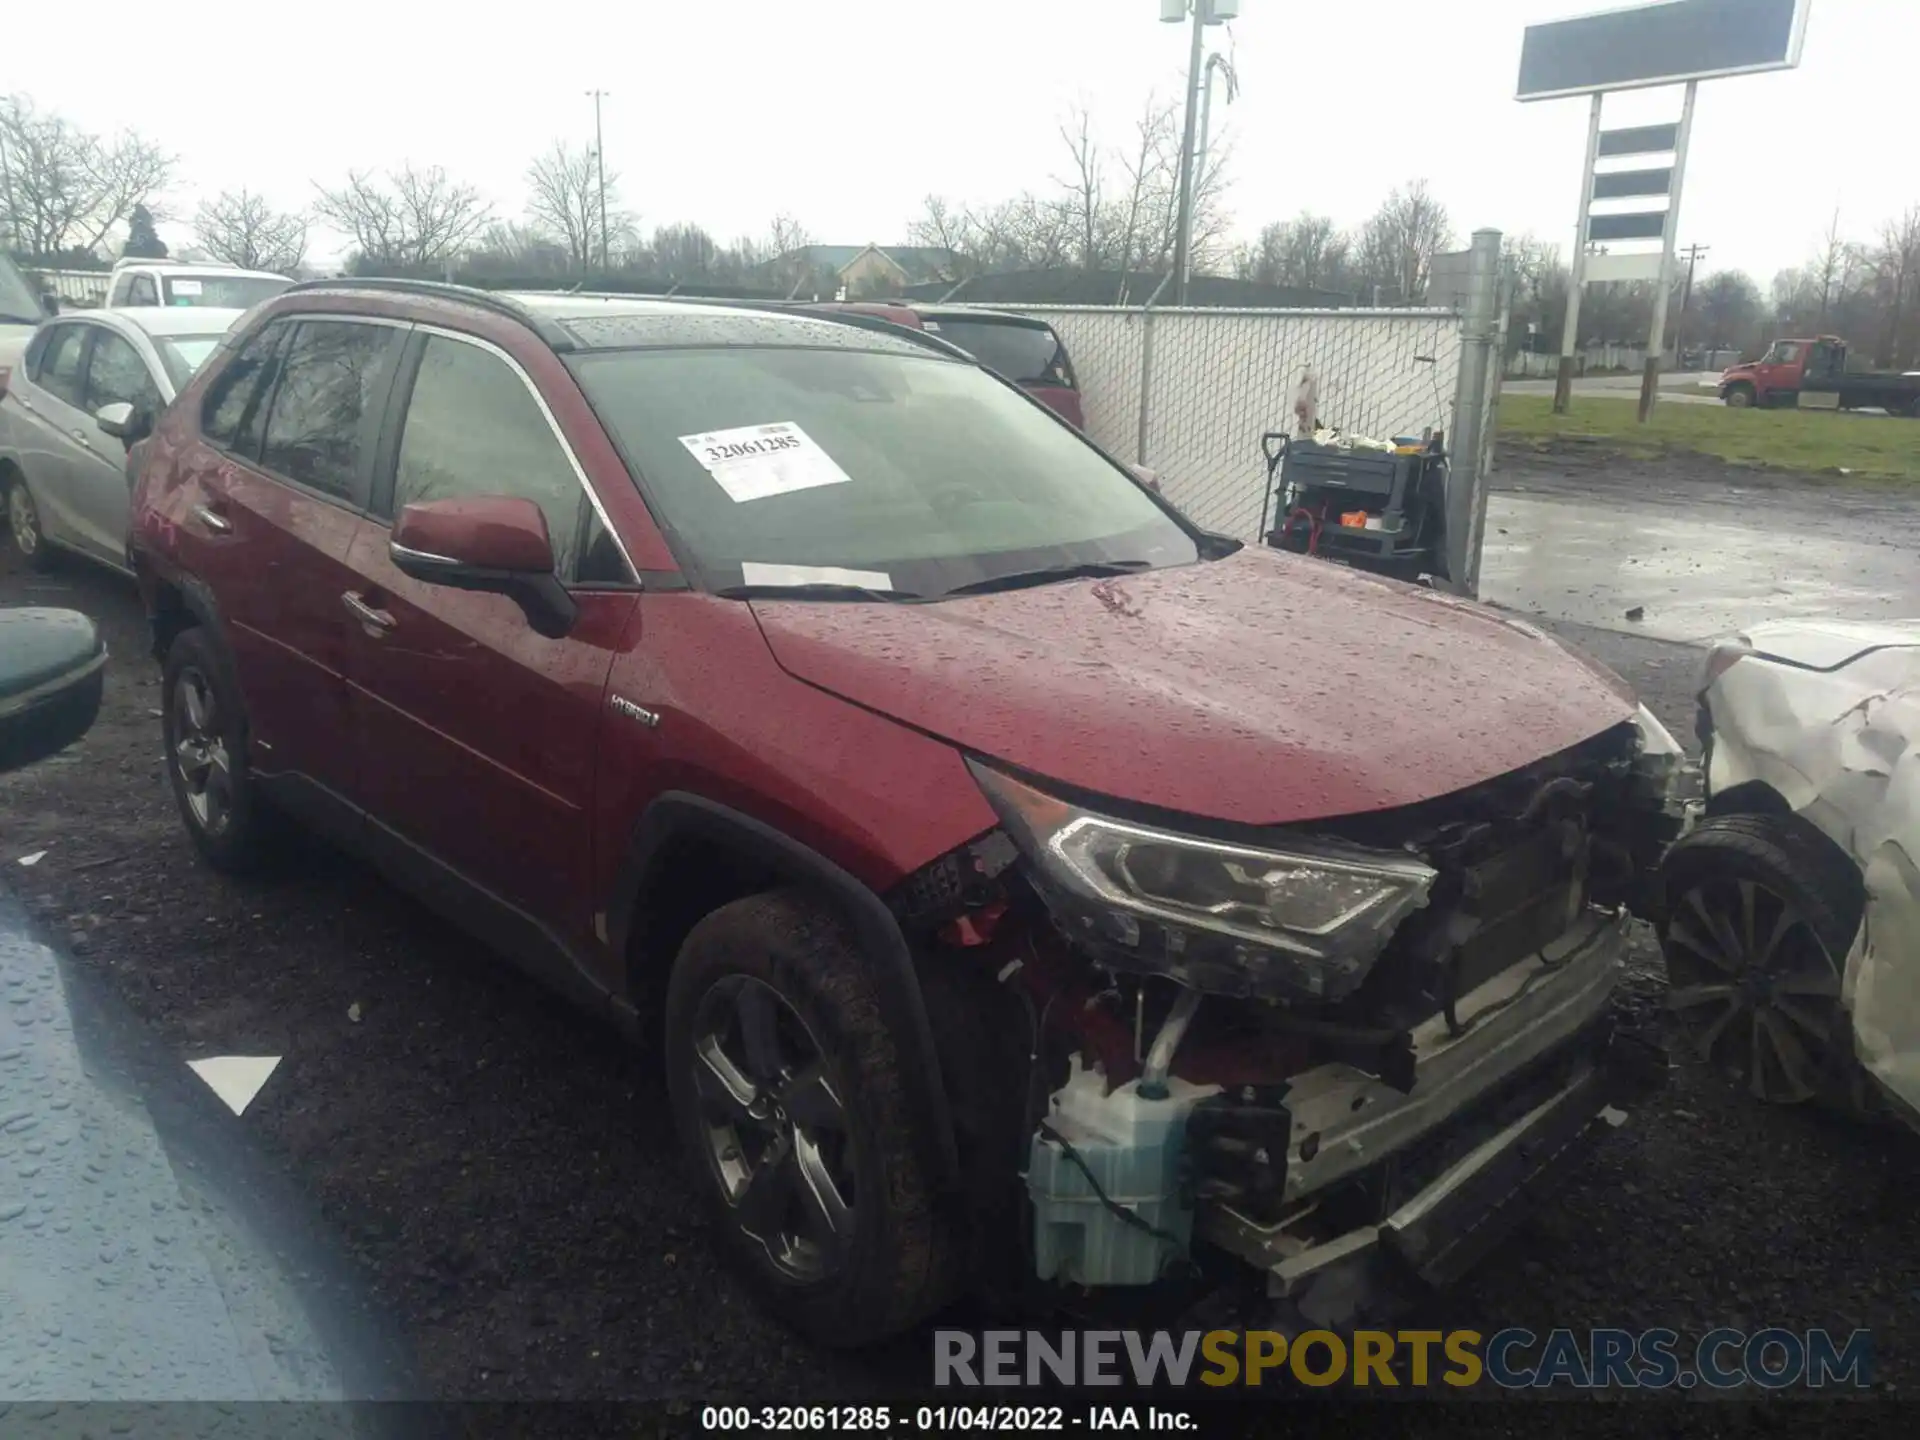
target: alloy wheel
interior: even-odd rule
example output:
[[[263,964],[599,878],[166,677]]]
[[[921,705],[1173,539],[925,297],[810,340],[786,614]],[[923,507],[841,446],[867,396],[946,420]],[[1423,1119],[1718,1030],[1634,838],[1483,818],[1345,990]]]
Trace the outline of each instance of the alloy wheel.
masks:
[[[217,697],[212,685],[200,670],[190,666],[180,670],[172,697],[174,725],[174,759],[181,779],[187,806],[196,824],[211,838],[223,834],[231,821],[233,810],[233,779],[230,753],[225,739]]]
[[[40,545],[39,521],[32,497],[23,481],[8,487],[7,504],[9,528],[14,545],[21,555],[30,559],[37,555]]]
[[[840,1270],[855,1230],[856,1200],[847,1110],[827,1073],[821,1047],[796,1010],[772,987],[749,976],[731,975],[711,985],[697,1007],[692,1054],[694,1089],[708,1168],[740,1230],[757,1244],[776,1273],[788,1281],[812,1284]]]
[[[1839,1070],[1846,1019],[1840,1006],[1841,976],[1837,965],[1805,915],[1791,901],[1753,880],[1729,878],[1704,882],[1684,892],[1668,921],[1666,948],[1672,985],[1669,1003],[1702,1058],[1740,1077],[1757,1098],[1771,1103],[1798,1104],[1831,1087]]]

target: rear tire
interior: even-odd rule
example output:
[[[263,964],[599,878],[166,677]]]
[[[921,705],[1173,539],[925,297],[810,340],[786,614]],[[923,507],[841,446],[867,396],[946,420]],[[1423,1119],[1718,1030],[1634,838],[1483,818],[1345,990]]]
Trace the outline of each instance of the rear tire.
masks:
[[[169,646],[163,666],[162,734],[169,777],[188,835],[209,865],[228,874],[255,874],[268,867],[278,855],[283,834],[280,818],[259,795],[248,765],[248,729],[238,688],[225,657],[204,628],[192,627],[179,633]]]
[[[959,1289],[964,1239],[926,1166],[904,1077],[908,1060],[882,1016],[878,994],[853,937],[835,913],[803,889],[782,889],[730,902],[698,922],[682,946],[669,983],[665,1017],[667,1080],[676,1122],[696,1186],[732,1259],[767,1304],[808,1339],[830,1347],[859,1347],[896,1335],[945,1306]]]
[[[57,559],[44,534],[35,501],[23,475],[11,467],[0,469],[0,499],[4,499],[9,537],[14,552],[29,569],[42,572],[52,569]]]
[[[1728,1073],[1763,1102],[1791,1105],[1816,1100],[1856,1110],[1860,1093],[1849,1018],[1840,1001],[1843,970],[1863,913],[1864,891],[1859,869],[1826,837],[1798,815],[1738,814],[1706,818],[1671,848],[1661,868],[1663,899],[1659,932],[1669,976],[1671,1008],[1698,1056]]]

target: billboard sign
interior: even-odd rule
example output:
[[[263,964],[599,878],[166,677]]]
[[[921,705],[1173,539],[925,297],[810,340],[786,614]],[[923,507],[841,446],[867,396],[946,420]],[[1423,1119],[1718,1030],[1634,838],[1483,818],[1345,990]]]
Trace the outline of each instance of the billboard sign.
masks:
[[[1741,74],[1794,68],[1799,63],[1810,0],[1668,0],[1662,3],[1615,10],[1529,26],[1523,38],[1517,99],[1529,101],[1671,84]]]

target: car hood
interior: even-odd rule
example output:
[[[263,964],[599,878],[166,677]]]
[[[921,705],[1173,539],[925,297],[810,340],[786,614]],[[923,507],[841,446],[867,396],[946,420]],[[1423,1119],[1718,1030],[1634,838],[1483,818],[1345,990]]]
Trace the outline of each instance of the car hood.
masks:
[[[1920,619],[1885,621],[1850,621],[1834,619],[1776,620],[1748,627],[1743,636],[1758,655],[1786,663],[1816,669],[1831,669],[1846,665],[1863,654],[1880,649],[1920,646]]]
[[[1256,825],[1329,818],[1411,804],[1470,786],[1563,750],[1633,715],[1633,694],[1619,678],[1532,628],[1476,604],[1314,560],[1251,547],[1225,559],[1112,580],[1073,582],[934,603],[889,605],[757,600],[753,607],[778,663],[801,680],[989,758],[1070,786],[1152,807]]]

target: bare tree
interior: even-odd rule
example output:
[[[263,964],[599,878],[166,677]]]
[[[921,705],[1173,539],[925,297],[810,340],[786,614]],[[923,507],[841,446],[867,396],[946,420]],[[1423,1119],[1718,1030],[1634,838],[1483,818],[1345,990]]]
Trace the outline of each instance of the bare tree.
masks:
[[[914,244],[948,251],[961,259],[964,268],[976,250],[976,238],[973,218],[967,210],[956,207],[943,197],[931,194],[925,197],[923,214],[908,226],[909,239]]]
[[[813,242],[813,237],[801,223],[789,213],[774,216],[765,245],[772,259],[778,259],[808,248]]]
[[[1104,268],[1109,203],[1103,189],[1103,154],[1093,135],[1091,117],[1085,109],[1076,107],[1058,130],[1070,156],[1070,171],[1066,178],[1056,181],[1065,191],[1064,212],[1075,233],[1077,267],[1088,272]]]
[[[1381,299],[1403,304],[1415,303],[1423,296],[1433,257],[1452,243],[1453,235],[1446,208],[1432,196],[1426,181],[1416,179],[1403,188],[1396,188],[1361,229],[1357,249],[1363,282],[1380,290]]]
[[[193,219],[193,232],[200,246],[215,260],[249,269],[292,272],[304,261],[309,228],[303,215],[276,211],[265,198],[244,188],[223,193],[199,206]]]
[[[576,270],[590,269],[600,252],[604,227],[607,249],[611,252],[614,236],[631,239],[634,218],[618,205],[618,173],[606,174],[603,207],[600,177],[593,149],[585,146],[573,150],[557,140],[548,152],[531,163],[526,177],[530,192],[528,214],[536,226],[554,236],[567,249]]]
[[[1027,192],[983,209],[957,207],[940,197],[929,197],[923,214],[910,230],[915,243],[948,249],[961,258],[955,268],[960,274],[1029,269],[1075,269],[1085,271],[1164,272],[1170,262],[1178,220],[1178,163],[1180,128],[1178,106],[1149,98],[1124,153],[1112,154],[1099,144],[1085,110],[1072,110],[1060,128],[1070,167],[1049,194]],[[1226,227],[1223,200],[1229,145],[1215,146],[1195,189],[1194,250],[1196,269],[1204,269],[1221,250]]]
[[[1766,312],[1759,286],[1742,271],[1719,271],[1705,277],[1695,287],[1693,314],[1697,317],[1689,326],[1690,334],[1709,348],[1743,350],[1751,347],[1764,321]]]
[[[167,218],[159,199],[171,176],[174,160],[158,147],[130,132],[109,140],[80,130],[59,115],[38,111],[24,95],[0,96],[0,153],[6,160],[0,175],[0,227],[14,248],[28,256],[47,257],[97,249],[109,233],[128,219],[136,205],[144,205],[154,218]]]
[[[651,261],[656,274],[663,278],[676,281],[699,280],[714,277],[720,268],[722,252],[710,233],[696,224],[672,224],[654,229],[650,245]]]
[[[1333,291],[1351,290],[1353,282],[1349,260],[1350,241],[1329,217],[1304,211],[1294,220],[1271,223],[1262,229],[1256,241],[1241,254],[1238,267],[1245,278],[1269,284]]]
[[[1525,233],[1502,238],[1502,266],[1511,278],[1513,287],[1508,335],[1510,351],[1525,348],[1539,349],[1557,344],[1563,328],[1571,277],[1557,245]]]
[[[1837,209],[1819,249],[1809,267],[1811,277],[1819,286],[1819,309],[1816,323],[1824,326],[1828,315],[1858,286],[1862,272],[1866,267],[1866,259],[1860,246],[1842,236],[1839,227],[1839,213]]]
[[[382,177],[368,172],[349,172],[345,185],[335,190],[321,189],[315,212],[350,236],[363,266],[417,270],[437,268],[457,259],[484,232],[493,216],[475,187],[452,181],[440,166],[417,168],[409,164]]]
[[[1913,362],[1920,339],[1920,260],[1920,206],[1915,206],[1884,224],[1874,259],[1885,317],[1879,364],[1904,366]]]

